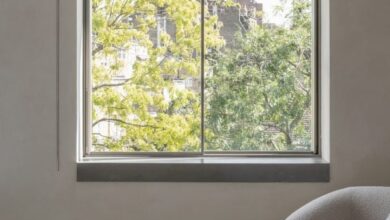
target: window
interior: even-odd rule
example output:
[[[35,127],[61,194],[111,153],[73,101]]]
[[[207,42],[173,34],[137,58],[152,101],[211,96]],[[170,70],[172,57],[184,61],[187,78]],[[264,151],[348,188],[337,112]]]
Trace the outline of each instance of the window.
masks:
[[[85,86],[87,90],[85,102],[85,155],[112,155],[119,154],[156,156],[165,155],[180,156],[292,154],[290,155],[318,154],[318,121],[317,20],[317,0],[178,0],[174,1],[122,0],[87,0],[86,23],[86,56]]]

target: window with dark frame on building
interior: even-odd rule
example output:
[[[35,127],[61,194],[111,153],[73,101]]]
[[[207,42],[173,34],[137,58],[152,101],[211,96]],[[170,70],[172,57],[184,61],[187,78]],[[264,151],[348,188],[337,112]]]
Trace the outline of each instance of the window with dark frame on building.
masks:
[[[317,47],[318,43],[317,22],[317,0],[164,0],[160,1],[146,0],[87,0],[86,16],[87,20],[86,62],[85,85],[90,91],[85,93],[85,155],[148,155],[196,156],[217,155],[318,154],[318,94]]]

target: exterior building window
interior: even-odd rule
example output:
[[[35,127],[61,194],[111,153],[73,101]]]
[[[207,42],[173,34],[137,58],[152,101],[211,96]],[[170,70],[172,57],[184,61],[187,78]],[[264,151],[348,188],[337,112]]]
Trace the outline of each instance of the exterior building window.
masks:
[[[91,36],[85,53],[90,65],[86,74],[86,88],[91,88],[86,94],[84,133],[84,155],[111,155],[118,154],[151,156],[164,154],[177,156],[234,155],[248,154],[261,156],[267,154],[309,154],[314,155],[318,153],[318,113],[317,30],[317,0],[288,0],[281,4],[278,0],[261,2],[250,0],[211,1],[207,0],[141,1],[114,0],[109,4],[103,0],[89,1],[87,11],[90,25],[85,32]]]
[[[119,59],[126,60],[127,54],[127,50],[123,49],[119,49],[119,55],[118,53]]]
[[[161,11],[157,16],[156,20],[157,24],[157,47],[161,47],[161,40],[162,34],[166,33],[167,25],[166,16],[164,12],[165,11]]]

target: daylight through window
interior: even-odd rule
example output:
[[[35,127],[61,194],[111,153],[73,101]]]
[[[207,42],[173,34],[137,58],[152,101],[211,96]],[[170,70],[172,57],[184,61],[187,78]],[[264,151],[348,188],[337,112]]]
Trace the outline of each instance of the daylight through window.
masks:
[[[88,153],[124,152],[129,153],[188,153],[194,154],[291,152],[316,153],[317,113],[316,28],[316,2],[312,0],[89,0],[86,9],[88,44],[86,54],[90,71],[85,74],[88,88],[86,110],[86,148]]]

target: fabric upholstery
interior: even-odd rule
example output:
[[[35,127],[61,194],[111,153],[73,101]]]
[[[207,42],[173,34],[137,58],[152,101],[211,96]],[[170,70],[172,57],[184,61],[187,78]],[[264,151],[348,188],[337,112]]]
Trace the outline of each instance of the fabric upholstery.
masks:
[[[308,203],[290,215],[286,220],[387,220],[390,213],[390,187],[351,187],[335,191],[320,197]]]

